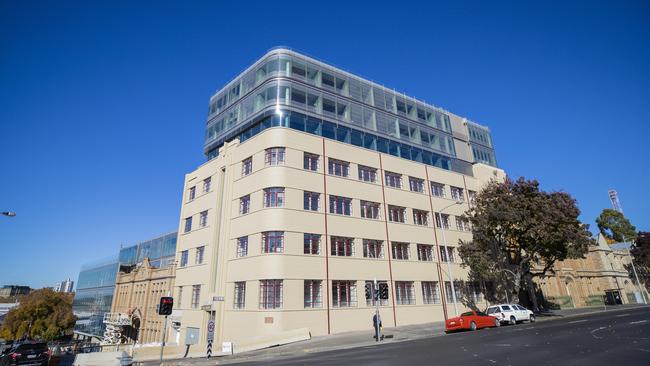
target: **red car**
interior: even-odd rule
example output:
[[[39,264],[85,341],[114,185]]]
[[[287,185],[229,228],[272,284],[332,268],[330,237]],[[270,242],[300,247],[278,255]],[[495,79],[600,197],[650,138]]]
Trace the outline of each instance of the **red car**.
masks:
[[[460,316],[448,319],[445,323],[445,331],[448,332],[459,330],[474,330],[489,327],[500,327],[500,321],[496,318],[479,311],[470,311],[461,314]]]

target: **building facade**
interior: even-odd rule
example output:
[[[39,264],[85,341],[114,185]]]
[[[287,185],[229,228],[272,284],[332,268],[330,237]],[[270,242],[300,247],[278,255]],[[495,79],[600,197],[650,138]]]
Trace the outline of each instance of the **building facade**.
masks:
[[[459,239],[471,240],[470,228],[461,216],[470,206],[475,192],[492,179],[503,180],[506,174],[498,168],[488,128],[385,88],[288,49],[274,49],[211,98],[204,151],[209,161],[185,176],[176,258],[175,309],[173,320],[179,325],[177,338],[184,340],[189,334],[198,335],[198,344],[207,344],[207,321],[215,320],[214,342],[233,342],[236,352],[301,329],[319,335],[371,328],[374,303],[363,295],[366,282],[376,280],[389,285],[389,300],[380,300],[380,311],[385,327],[439,321],[467,308],[459,300],[461,293],[480,306],[486,305],[477,286],[461,282],[468,276],[455,250]]]
[[[628,304],[643,303],[642,295],[648,299],[647,291],[642,287],[643,295],[632,280],[628,268],[632,261],[629,244],[623,243],[616,243],[610,244],[600,233],[597,238],[597,245],[590,247],[585,257],[581,259],[571,259],[559,262],[549,271],[548,275],[537,280],[545,300],[562,308],[593,306],[607,304]]]
[[[61,292],[66,293],[73,292],[74,285],[74,281],[70,280],[72,279],[67,279],[56,284],[53,289],[56,292]]]
[[[98,341],[102,339],[104,334],[105,328],[103,321],[104,314],[110,312],[115,285],[116,276],[118,271],[119,265],[117,256],[85,264],[81,269],[77,283],[77,287],[72,306],[73,312],[77,318],[74,329],[75,337],[82,339],[87,339],[93,341]]]
[[[0,290],[0,297],[7,298],[9,298],[24,295],[28,295],[32,290],[29,286],[9,285],[4,285]]]
[[[109,334],[109,338],[114,336],[116,342],[129,343],[136,341],[141,344],[160,342],[162,332],[164,317],[157,314],[157,307],[161,296],[172,296],[175,273],[175,267],[174,263],[177,238],[177,233],[173,232],[120,250],[120,269],[117,276],[110,314],[105,317],[105,322],[114,327],[115,334]],[[124,319],[128,319],[127,324],[123,326]]]

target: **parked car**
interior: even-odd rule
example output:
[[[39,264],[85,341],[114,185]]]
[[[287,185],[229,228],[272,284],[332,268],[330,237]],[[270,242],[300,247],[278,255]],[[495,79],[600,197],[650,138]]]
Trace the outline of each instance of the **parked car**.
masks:
[[[459,330],[474,330],[489,327],[496,327],[500,326],[500,321],[494,317],[479,311],[469,311],[461,314],[460,316],[448,319],[445,323],[445,332],[449,332]]]
[[[530,323],[535,322],[535,316],[533,312],[520,305],[516,304],[502,304],[498,305],[494,305],[487,308],[486,312],[488,315],[496,317],[502,323],[515,324],[519,322],[529,321]]]
[[[49,361],[50,355],[46,342],[33,342],[28,341],[15,343],[11,347],[4,350],[0,356],[0,366],[19,365],[34,365],[47,366]]]

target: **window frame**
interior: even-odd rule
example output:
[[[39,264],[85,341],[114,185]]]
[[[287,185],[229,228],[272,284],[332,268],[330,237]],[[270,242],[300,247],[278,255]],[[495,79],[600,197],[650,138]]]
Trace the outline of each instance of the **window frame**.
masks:
[[[235,281],[234,284],[233,305],[233,309],[240,310],[245,308],[246,281]]]
[[[318,171],[319,165],[320,156],[316,154],[305,152],[304,151],[303,160],[303,168],[304,170],[313,171]]]
[[[286,160],[286,147],[273,147],[265,149],[265,166],[276,166],[285,164]]]
[[[314,309],[323,307],[323,298],[322,294],[323,286],[322,287],[323,280],[305,279],[303,288],[304,292],[303,304],[305,309]]]
[[[283,253],[284,251],[284,231],[266,231],[262,233],[262,254]]]
[[[267,310],[272,309],[281,309],[283,305],[283,280],[279,279],[264,279],[260,280],[259,287],[260,291],[259,304],[259,308]]]
[[[391,242],[391,251],[392,259],[397,260],[403,260],[407,261],[410,260],[410,243],[402,242]]]

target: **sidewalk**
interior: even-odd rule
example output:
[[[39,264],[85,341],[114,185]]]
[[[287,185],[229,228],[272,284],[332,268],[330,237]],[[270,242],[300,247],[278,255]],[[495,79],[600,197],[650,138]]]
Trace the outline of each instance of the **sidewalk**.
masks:
[[[370,346],[380,343],[393,343],[424,338],[436,337],[444,335],[444,322],[400,326],[393,328],[384,328],[385,339],[380,342],[376,342],[373,337],[373,329],[371,328],[366,331],[359,331],[342,333],[326,336],[318,336],[308,340],[266,349],[219,357],[214,357],[209,360],[205,358],[191,358],[175,360],[165,360],[164,364],[177,366],[192,365],[204,365],[227,364],[249,361],[263,362],[264,360],[295,356],[300,354],[321,352],[339,349],[345,349]],[[615,311],[624,311],[645,305],[617,305],[619,306],[591,307],[557,310],[542,313],[537,315],[537,321],[547,321],[588,314]],[[158,363],[145,362],[144,365],[153,365]]]

